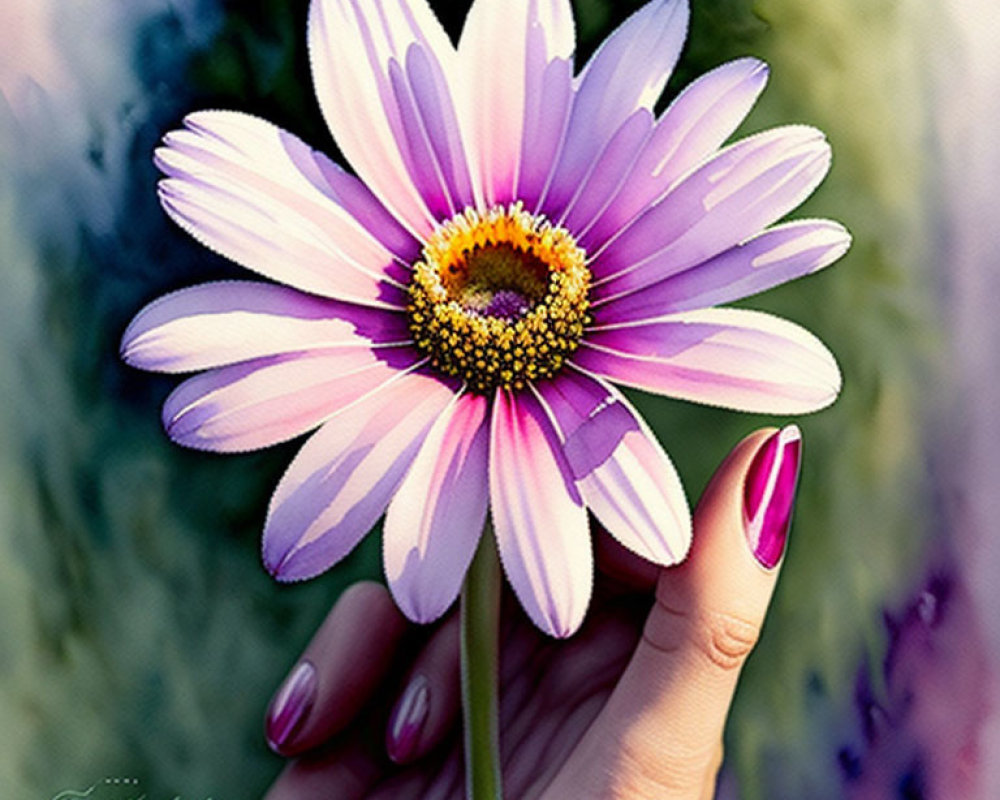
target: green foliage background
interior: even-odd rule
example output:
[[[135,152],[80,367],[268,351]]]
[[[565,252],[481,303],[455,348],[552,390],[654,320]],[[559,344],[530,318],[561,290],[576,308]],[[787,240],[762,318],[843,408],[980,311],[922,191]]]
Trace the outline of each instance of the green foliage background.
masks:
[[[150,798],[258,797],[281,765],[262,743],[261,718],[270,693],[341,589],[357,577],[379,575],[377,535],[334,572],[305,585],[277,587],[258,565],[259,535],[269,492],[297,445],[223,459],[169,445],[158,425],[159,406],[174,381],[129,371],[117,360],[117,340],[132,313],[169,288],[239,272],[171,228],[157,207],[150,153],[160,135],[197,107],[227,107],[257,112],[333,153],[312,95],[304,40],[305,0],[260,0],[238,4],[145,0],[119,16],[111,0],[86,0],[58,17],[52,40],[78,68],[80,92],[70,99],[34,89],[25,108],[0,107],[0,392],[0,784],[6,797],[47,799],[67,788],[84,789],[108,776],[134,776]],[[796,120],[827,130],[835,151],[834,169],[822,188],[796,215],[842,219],[857,238],[850,255],[829,271],[744,302],[803,323],[830,345],[842,364],[846,388],[835,407],[803,420],[806,462],[790,553],[762,642],[745,675],[727,736],[727,760],[745,798],[843,797],[835,754],[855,734],[851,704],[854,675],[884,651],[881,610],[909,589],[925,558],[933,512],[922,459],[926,415],[936,402],[942,345],[928,271],[928,196],[933,189],[921,62],[925,9],[915,0],[695,0],[691,37],[668,95],[705,70],[735,56],[754,54],[772,63],[772,83],[742,132]],[[635,398],[677,463],[692,501],[732,444],[756,426],[784,423],[635,394]],[[586,55],[638,2],[576,1],[580,50]],[[77,40],[97,12],[116,22],[91,49]],[[453,35],[467,4],[446,14]]]

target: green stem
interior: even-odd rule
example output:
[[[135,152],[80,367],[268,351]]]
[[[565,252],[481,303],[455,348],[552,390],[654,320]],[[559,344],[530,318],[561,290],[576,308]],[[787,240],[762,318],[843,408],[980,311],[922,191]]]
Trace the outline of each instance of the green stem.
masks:
[[[498,724],[498,666],[501,572],[491,525],[488,520],[475,555],[466,577],[461,596],[461,651],[463,715],[467,796],[468,800],[502,800]]]

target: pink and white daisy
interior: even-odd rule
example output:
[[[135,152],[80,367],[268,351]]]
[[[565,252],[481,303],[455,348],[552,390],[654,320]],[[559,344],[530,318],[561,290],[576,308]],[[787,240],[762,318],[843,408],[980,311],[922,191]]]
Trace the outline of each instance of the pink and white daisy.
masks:
[[[279,580],[309,579],[344,558],[384,513],[384,563],[389,586],[404,614],[422,623],[439,617],[454,603],[489,514],[506,576],[533,622],[553,636],[567,636],[579,627],[591,597],[592,559],[587,509],[627,548],[660,565],[684,559],[692,532],[682,486],[665,452],[615,383],[693,401],[748,411],[793,414],[821,409],[836,398],[841,380],[834,358],[814,336],[792,323],[755,311],[713,308],[824,267],[844,254],[851,238],[841,225],[824,219],[776,223],[812,192],[828,171],[831,151],[821,132],[801,125],[772,129],[723,147],[765,86],[767,66],[751,57],[724,64],[689,85],[658,118],[653,110],[682,48],[689,17],[686,0],[654,0],[630,17],[574,76],[574,24],[569,0],[475,0],[456,49],[424,0],[312,0],[308,38],[317,98],[329,127],[357,177],[268,121],[232,111],[192,113],[156,153],[162,205],[175,221],[203,244],[269,280],[208,283],[170,294],[142,309],[123,336],[122,357],[135,367],[164,372],[204,371],[181,384],[166,401],[163,418],[169,436],[184,446],[219,452],[253,451],[315,430],[291,464],[271,499],[263,540],[263,563]]]

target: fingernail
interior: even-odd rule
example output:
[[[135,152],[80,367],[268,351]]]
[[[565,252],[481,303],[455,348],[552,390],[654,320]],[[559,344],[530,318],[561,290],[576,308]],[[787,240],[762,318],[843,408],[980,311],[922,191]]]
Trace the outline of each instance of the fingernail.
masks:
[[[745,530],[750,547],[758,561],[766,568],[770,569],[776,566],[783,555],[793,511],[801,458],[801,433],[796,425],[789,425],[773,435],[763,444],[755,456],[746,476],[744,490],[744,514]]]
[[[423,675],[415,675],[396,704],[390,717],[386,742],[389,755],[392,760],[398,763],[404,762],[414,753],[419,736],[426,721],[429,709],[429,683]]]
[[[270,748],[279,753],[290,744],[301,729],[315,702],[317,685],[315,668],[307,659],[299,662],[286,679],[271,702],[266,719],[266,735]]]

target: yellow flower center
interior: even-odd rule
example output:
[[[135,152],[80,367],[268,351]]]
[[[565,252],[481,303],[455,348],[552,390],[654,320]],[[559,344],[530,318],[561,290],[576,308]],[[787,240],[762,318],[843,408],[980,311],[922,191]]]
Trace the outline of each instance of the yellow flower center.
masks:
[[[464,379],[470,390],[486,395],[498,387],[521,390],[527,382],[543,379],[556,373],[578,346],[588,319],[590,276],[584,252],[567,231],[543,218],[525,212],[519,203],[506,208],[498,207],[483,214],[469,209],[440,226],[425,244],[422,260],[414,265],[408,310],[410,328],[416,347],[430,358],[433,367],[446,374]]]

